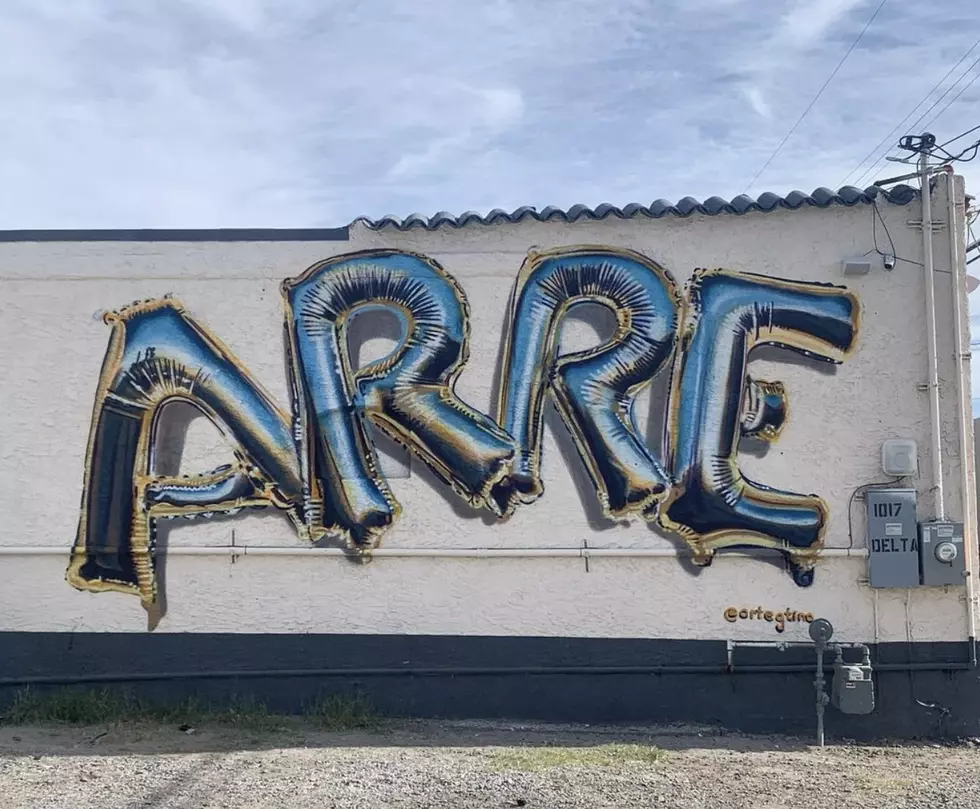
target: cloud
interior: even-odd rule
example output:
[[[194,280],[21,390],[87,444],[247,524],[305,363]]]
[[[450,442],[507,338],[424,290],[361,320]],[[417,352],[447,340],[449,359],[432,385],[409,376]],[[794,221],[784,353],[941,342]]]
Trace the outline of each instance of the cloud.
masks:
[[[742,90],[754,111],[760,116],[768,120],[772,118],[772,111],[762,94],[761,90],[755,86],[744,86]]]
[[[765,162],[874,10],[875,0],[794,0],[782,14],[747,0],[594,3],[590,0],[485,0],[418,0],[405,4],[332,0],[176,0],[165,4],[102,0],[7,0],[0,12],[0,185],[0,221],[3,227],[172,227],[337,225],[361,215],[630,201],[736,195]],[[753,189],[781,191],[836,185],[883,138],[972,44],[980,7],[941,0],[933,4],[888,3],[820,100]],[[943,139],[973,125],[971,110],[980,99],[980,81],[934,123],[925,119]],[[863,182],[888,174],[892,165],[880,163]],[[923,41],[924,30],[942,30],[943,36]]]
[[[784,43],[790,47],[802,47],[812,42],[822,39],[829,29],[856,8],[869,5],[867,0],[798,0],[795,6],[784,16],[774,37],[775,41]]]
[[[427,122],[440,132],[420,149],[409,151],[399,157],[395,164],[385,175],[388,180],[401,180],[423,177],[426,172],[439,172],[441,167],[449,166],[488,148],[497,137],[519,123],[525,107],[520,92],[513,88],[501,87],[482,88],[452,83],[445,87],[443,93],[429,93],[430,109],[422,111]]]
[[[876,9],[877,0],[799,0],[773,5],[745,0],[620,0],[613,4],[584,0],[414,0],[410,3],[338,0],[172,0],[162,4],[125,0],[5,0],[0,11],[0,228],[309,226],[345,224],[358,215],[583,204],[736,195],[765,163]],[[978,50],[935,93],[930,91],[973,44],[980,21],[980,4],[938,0],[933,3],[887,3],[813,109],[751,190],[783,192],[878,179],[903,170],[882,160],[894,144],[877,145],[901,122],[897,135],[929,128],[943,141],[976,124],[980,80],[946,106],[980,69],[967,70]],[[961,167],[969,189],[980,195],[980,159]],[[921,113],[956,79],[958,86],[927,115]],[[980,320],[970,322],[980,340]]]

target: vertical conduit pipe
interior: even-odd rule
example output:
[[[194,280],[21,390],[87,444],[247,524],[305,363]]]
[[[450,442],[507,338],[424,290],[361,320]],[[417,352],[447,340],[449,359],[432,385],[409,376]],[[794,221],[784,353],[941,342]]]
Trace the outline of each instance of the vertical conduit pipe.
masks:
[[[930,443],[935,501],[936,520],[946,520],[941,434],[935,294],[932,231],[931,191],[929,175],[928,153],[922,150],[919,157],[919,167],[923,253],[923,274],[925,287],[928,364],[927,390],[929,398],[930,422],[931,431]]]
[[[971,488],[971,471],[968,462],[972,448],[972,409],[969,396],[969,363],[970,355],[963,345],[964,313],[964,303],[967,293],[964,256],[960,254],[960,237],[962,232],[956,210],[955,176],[951,168],[946,174],[946,184],[951,280],[954,309],[954,352],[958,399],[958,411],[957,415],[960,459],[960,480],[964,534],[965,583],[967,630],[971,666],[977,667],[976,640],[976,606],[975,583],[976,547],[976,517],[975,502]]]

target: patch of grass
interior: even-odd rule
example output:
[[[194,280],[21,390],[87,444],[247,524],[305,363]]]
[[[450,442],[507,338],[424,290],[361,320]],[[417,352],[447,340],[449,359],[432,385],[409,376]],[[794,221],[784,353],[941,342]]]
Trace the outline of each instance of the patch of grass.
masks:
[[[490,753],[490,759],[495,769],[506,770],[531,771],[550,768],[573,767],[618,767],[633,763],[650,764],[660,764],[666,760],[667,752],[658,747],[641,744],[608,744],[590,747],[524,747],[495,750]]]
[[[350,730],[376,727],[381,719],[368,699],[362,694],[356,692],[351,694],[328,694],[319,696],[305,711],[306,716],[315,723],[328,730]]]
[[[43,694],[28,688],[17,691],[10,705],[2,715],[2,721],[7,724],[57,723],[74,724],[93,724],[116,719],[125,712],[132,710],[129,699],[106,691],[75,690],[61,689]]]
[[[17,692],[6,711],[0,713],[0,724],[63,724],[82,725],[129,722],[169,723],[193,726],[205,724],[219,724],[241,729],[262,730],[273,730],[282,726],[283,718],[270,714],[266,706],[249,697],[235,697],[223,705],[207,705],[192,699],[170,704],[147,701],[124,691],[64,688],[47,691],[36,691],[28,688]]]
[[[864,791],[878,794],[903,795],[915,786],[913,780],[901,776],[877,774],[861,774],[853,776],[854,783]]]

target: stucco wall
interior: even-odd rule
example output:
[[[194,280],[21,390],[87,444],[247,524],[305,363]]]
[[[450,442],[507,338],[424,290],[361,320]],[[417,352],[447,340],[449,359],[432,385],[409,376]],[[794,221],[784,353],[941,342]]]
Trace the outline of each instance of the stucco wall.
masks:
[[[927,395],[921,235],[906,223],[921,216],[917,203],[877,206],[901,261],[888,273],[873,252],[869,276],[842,278],[840,260],[890,246],[872,206],[646,220],[516,224],[402,232],[352,226],[348,242],[127,243],[23,242],[0,244],[0,367],[3,373],[0,437],[1,545],[25,547],[24,555],[0,555],[0,631],[147,631],[147,615],[131,594],[78,592],[63,578],[76,528],[93,402],[109,334],[100,313],[133,301],[172,293],[233,352],[285,410],[290,405],[284,356],[281,281],[332,255],[379,247],[420,252],[436,260],[458,280],[470,303],[470,355],[455,390],[473,408],[492,415],[498,363],[514,279],[529,249],[598,244],[641,252],[669,270],[682,286],[696,267],[717,267],[791,280],[843,284],[861,300],[860,326],[853,352],[833,370],[769,348],[749,365],[753,377],[784,382],[789,398],[789,422],[766,453],[741,452],[738,465],[753,481],[822,497],[830,509],[824,545],[832,550],[864,547],[864,502],[850,499],[858,486],[887,480],[879,470],[882,440],[913,437],[919,444],[919,519],[934,517]],[[962,587],[873,592],[866,584],[866,559],[827,554],[818,561],[814,585],[801,589],[776,561],[728,553],[698,571],[678,558],[377,558],[365,565],[330,556],[217,556],[169,554],[166,563],[166,612],[156,632],[386,633],[805,640],[806,623],[790,622],[781,636],[764,620],[725,621],[728,606],[807,612],[832,620],[839,639],[858,641],[956,641],[967,636]],[[470,509],[404,451],[381,440],[382,467],[403,510],[382,548],[683,548],[683,543],[637,518],[626,524],[601,519],[593,490],[561,423],[548,415],[541,468],[546,494],[502,522]],[[945,489],[950,518],[962,519],[950,263],[946,234],[938,233],[935,247]],[[270,510],[208,520],[166,522],[159,539],[170,548],[236,545],[298,547],[302,544],[283,514]],[[182,472],[202,472],[230,458],[230,451],[205,418],[195,416],[171,443]],[[666,378],[640,395],[640,427],[659,449]],[[587,317],[569,320],[562,335],[562,351],[594,345],[598,338]],[[395,344],[390,336],[365,340],[360,360],[378,357]],[[946,220],[942,182],[934,202],[935,219]],[[63,555],[27,549],[63,548]]]

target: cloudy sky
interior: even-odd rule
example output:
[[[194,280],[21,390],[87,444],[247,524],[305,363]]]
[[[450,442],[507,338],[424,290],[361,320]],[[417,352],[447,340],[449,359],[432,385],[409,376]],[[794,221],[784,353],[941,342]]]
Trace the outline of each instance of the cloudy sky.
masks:
[[[881,0],[387,0],[0,0],[0,228],[291,226],[342,225],[356,216],[504,207],[612,203],[814,188],[889,176],[903,168],[874,161],[886,148],[874,149],[924,99],[901,133],[962,73],[965,77],[919,124],[945,140],[980,122],[980,80],[945,107],[980,69],[978,45],[934,94],[928,93],[980,37],[980,4],[976,0],[888,1],[813,109],[759,179],[752,180],[875,11]],[[980,171],[966,172],[972,187],[980,191]]]
[[[720,196],[869,183],[906,170],[883,159],[898,136],[927,128],[944,141],[980,123],[980,73],[980,3],[976,0],[886,1],[823,94],[765,170],[758,174],[879,7],[879,0],[261,0],[0,0],[0,228],[267,227],[337,226],[357,216],[520,207]],[[962,167],[969,189],[980,196],[980,159]],[[972,302],[975,336],[980,338],[979,291]]]

